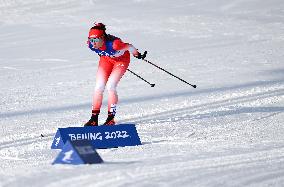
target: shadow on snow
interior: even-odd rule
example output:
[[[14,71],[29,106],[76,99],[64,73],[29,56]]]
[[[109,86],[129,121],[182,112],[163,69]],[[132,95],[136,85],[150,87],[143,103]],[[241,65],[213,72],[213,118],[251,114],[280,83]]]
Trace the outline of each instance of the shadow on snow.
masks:
[[[127,99],[121,99],[120,102],[123,105],[128,105],[134,103],[147,102],[159,99],[169,99],[179,97],[188,97],[201,94],[204,94],[217,92],[230,91],[234,90],[260,86],[269,86],[273,84],[283,83],[284,79],[278,79],[280,80],[260,81],[243,84],[223,87],[217,88],[213,88],[197,90],[184,91],[168,93],[167,94],[153,95],[148,96],[131,98]],[[64,111],[69,111],[90,108],[91,103],[82,103],[84,104],[72,105],[68,105],[60,107],[44,108],[39,108],[30,110],[22,111],[8,112],[4,113],[0,113],[0,118],[6,118],[22,116],[26,116],[40,114],[52,113],[56,113]],[[195,108],[195,105],[190,108]],[[201,87],[200,85],[199,88]],[[279,94],[282,95],[284,94]]]

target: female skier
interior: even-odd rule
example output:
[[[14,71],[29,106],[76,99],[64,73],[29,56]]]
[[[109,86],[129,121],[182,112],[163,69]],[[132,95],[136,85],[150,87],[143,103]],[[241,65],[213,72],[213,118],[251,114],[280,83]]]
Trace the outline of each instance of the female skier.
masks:
[[[104,88],[107,87],[108,95],[108,116],[104,124],[105,125],[114,125],[115,123],[114,119],[116,112],[116,108],[118,101],[118,97],[116,89],[118,83],[126,71],[129,65],[130,61],[130,53],[135,57],[139,59],[144,59],[147,54],[143,55],[131,44],[122,42],[121,39],[112,35],[106,34],[105,29],[106,31],[105,25],[101,23],[96,23],[90,30],[87,44],[90,49],[95,52],[100,56],[99,64],[96,76],[96,82],[94,96],[93,94],[92,112],[91,119],[83,126],[98,126],[98,117],[102,103]]]

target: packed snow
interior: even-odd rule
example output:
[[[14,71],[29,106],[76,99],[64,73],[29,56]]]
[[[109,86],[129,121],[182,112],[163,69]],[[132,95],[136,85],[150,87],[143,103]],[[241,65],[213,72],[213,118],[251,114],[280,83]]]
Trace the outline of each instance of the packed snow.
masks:
[[[99,0],[80,1],[72,0],[0,0],[0,81],[1,85],[0,100],[0,186],[136,186],[284,186],[284,8],[284,0],[176,0],[129,0],[121,1]],[[101,164],[75,166],[71,165],[51,165],[60,151],[50,149],[55,131],[61,127],[81,126],[90,119],[92,96],[95,85],[95,79],[99,56],[87,48],[86,43],[89,29],[95,22],[102,22],[107,25],[107,32],[120,37],[123,41],[131,43],[142,52],[148,50],[147,59],[191,83],[197,85],[196,90],[147,63],[132,57],[130,69],[157,86],[151,87],[130,73],[126,73],[118,86],[119,102],[116,119],[118,123],[135,123],[142,142],[142,146],[97,150],[105,162]],[[107,115],[106,96],[99,121],[103,123]]]

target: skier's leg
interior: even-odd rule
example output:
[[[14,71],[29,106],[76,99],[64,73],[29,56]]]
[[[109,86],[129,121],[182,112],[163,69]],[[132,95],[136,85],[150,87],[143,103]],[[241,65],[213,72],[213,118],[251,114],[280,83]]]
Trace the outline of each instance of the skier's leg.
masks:
[[[105,87],[106,83],[111,72],[112,72],[113,64],[109,62],[104,58],[101,58],[99,64],[99,65],[96,76],[96,82],[95,89],[93,97],[92,110],[95,111],[100,111],[100,110],[102,103],[103,98],[103,94]]]
[[[113,123],[114,123],[113,119],[116,113],[116,106],[118,102],[118,96],[116,88],[120,80],[126,71],[129,65],[130,60],[130,56],[129,55],[125,55],[120,61],[116,61],[113,68],[111,73],[107,82],[108,98],[108,119],[107,119],[105,124],[109,122],[107,121],[113,121]]]
[[[110,74],[113,67],[113,64],[110,63],[104,60],[106,59],[102,58],[101,57],[99,64],[98,71],[97,69],[96,82],[95,91],[93,97],[92,110],[92,114],[91,119],[83,126],[97,126],[98,124],[98,117],[102,103],[104,89],[108,78]]]

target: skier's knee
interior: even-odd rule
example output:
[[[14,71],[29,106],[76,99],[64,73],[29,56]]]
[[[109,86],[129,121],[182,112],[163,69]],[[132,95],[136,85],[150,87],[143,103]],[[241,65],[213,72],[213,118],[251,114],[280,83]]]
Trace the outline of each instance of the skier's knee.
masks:
[[[107,84],[107,88],[108,92],[116,92],[116,85],[112,84]]]
[[[103,92],[105,88],[105,85],[99,84],[98,83],[95,87],[95,91],[98,92]]]

